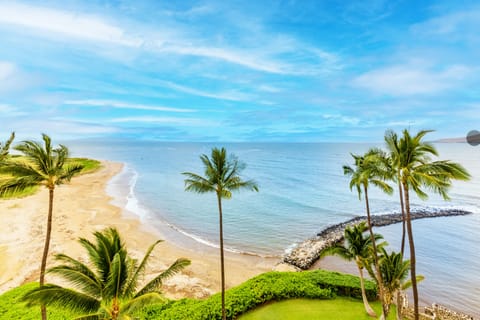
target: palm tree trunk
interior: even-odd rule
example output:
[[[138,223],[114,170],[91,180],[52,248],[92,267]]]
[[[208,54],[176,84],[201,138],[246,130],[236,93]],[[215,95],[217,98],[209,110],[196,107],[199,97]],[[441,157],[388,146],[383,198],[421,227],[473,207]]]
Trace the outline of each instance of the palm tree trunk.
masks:
[[[406,223],[405,208],[404,201],[403,192],[400,180],[399,180],[398,184],[400,201],[401,206],[402,220],[402,235],[401,246],[401,250],[402,258],[404,255],[405,242],[406,232]]]
[[[48,255],[51,236],[52,227],[53,205],[54,192],[54,188],[49,188],[49,205],[47,221],[47,227],[44,248],[42,259],[40,273],[40,287],[44,286],[45,278],[46,264]],[[47,318],[46,309],[46,305],[41,305],[41,310],[42,320],[46,320]]]
[[[414,304],[414,319],[417,320],[419,319],[418,292],[417,286],[416,271],[416,262],[414,242],[412,226],[411,221],[410,211],[409,194],[407,182],[403,182],[403,186],[405,198],[406,220],[408,235],[409,244],[410,250],[410,270],[412,287]]]
[[[382,304],[382,317],[385,318],[388,314],[387,307],[384,302],[384,298],[383,281],[379,265],[376,243],[371,222],[370,207],[369,208],[368,188],[364,183],[364,189],[366,206],[367,218],[368,227],[370,235],[370,239],[372,243],[375,267],[379,292],[380,300]]]
[[[225,299],[225,279],[224,258],[224,254],[223,231],[223,220],[222,209],[221,196],[218,192],[217,195],[218,204],[219,212],[219,226],[220,250],[221,272],[221,298],[222,316],[222,320],[226,320]]]
[[[362,298],[364,305],[364,307],[368,315],[375,318],[377,316],[375,312],[371,307],[366,296],[364,281],[363,272],[362,268],[361,268],[359,259],[357,256],[356,261],[356,263],[358,268],[360,281],[361,287]]]
[[[398,320],[402,320],[402,306],[401,291],[399,290],[397,290],[396,295],[396,319]]]

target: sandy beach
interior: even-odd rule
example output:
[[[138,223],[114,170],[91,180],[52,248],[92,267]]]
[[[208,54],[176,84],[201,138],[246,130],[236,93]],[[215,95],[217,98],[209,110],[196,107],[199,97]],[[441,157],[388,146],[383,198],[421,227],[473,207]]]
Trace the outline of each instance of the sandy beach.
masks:
[[[148,247],[157,239],[164,239],[160,233],[149,229],[141,223],[137,217],[127,215],[123,209],[111,204],[112,199],[105,191],[109,180],[122,170],[123,164],[105,161],[99,170],[72,179],[70,184],[60,186],[55,190],[54,209],[54,220],[48,265],[52,266],[55,262],[52,258],[55,253],[65,253],[75,258],[85,258],[85,252],[77,241],[79,237],[92,238],[92,232],[109,227],[117,227],[124,239],[131,254],[140,259]],[[48,194],[45,188],[35,194],[25,198],[0,201],[0,217],[4,228],[0,234],[0,293],[27,282],[37,281],[43,247],[48,203]],[[163,288],[166,296],[171,298],[192,297],[202,298],[220,290],[220,278],[218,250],[211,248],[200,250],[196,247],[191,249],[184,244],[165,241],[157,246],[153,253],[147,272],[146,278],[164,270],[179,257],[189,258],[193,263],[181,273],[165,281]],[[278,259],[230,253],[226,253],[226,276],[227,288],[237,285],[258,274],[272,270]],[[55,282],[53,278],[47,274],[46,281]]]

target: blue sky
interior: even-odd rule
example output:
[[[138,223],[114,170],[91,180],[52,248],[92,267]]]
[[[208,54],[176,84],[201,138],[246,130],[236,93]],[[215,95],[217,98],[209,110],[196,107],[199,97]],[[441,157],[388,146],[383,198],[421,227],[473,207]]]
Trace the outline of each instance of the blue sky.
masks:
[[[21,138],[38,138],[42,131],[56,138],[125,137],[171,141],[380,141],[386,129],[435,129],[430,138],[462,137],[471,129],[480,129],[480,4],[476,1],[323,1],[319,0],[283,1],[83,1],[66,0],[62,1],[0,1],[0,133],[5,139],[12,130]]]

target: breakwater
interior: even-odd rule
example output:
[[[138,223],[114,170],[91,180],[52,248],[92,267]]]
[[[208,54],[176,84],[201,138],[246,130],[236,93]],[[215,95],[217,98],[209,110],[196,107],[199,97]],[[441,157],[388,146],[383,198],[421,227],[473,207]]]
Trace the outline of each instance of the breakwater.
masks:
[[[283,262],[305,270],[309,269],[319,258],[323,250],[334,245],[343,240],[344,231],[347,226],[351,226],[367,220],[367,216],[358,216],[344,222],[327,227],[317,234],[315,237],[308,239],[297,245],[289,252],[284,255]],[[440,217],[455,216],[461,216],[471,214],[471,212],[458,209],[437,209],[425,210],[416,210],[411,212],[411,220]],[[372,225],[376,227],[385,226],[402,222],[402,217],[401,213],[392,213],[394,214],[374,215],[371,216]]]

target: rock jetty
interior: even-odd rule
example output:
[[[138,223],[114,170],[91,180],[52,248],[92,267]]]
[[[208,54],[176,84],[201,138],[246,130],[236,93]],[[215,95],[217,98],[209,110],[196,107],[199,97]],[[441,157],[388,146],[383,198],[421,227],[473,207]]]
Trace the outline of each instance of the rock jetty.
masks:
[[[319,258],[323,250],[343,240],[344,231],[347,226],[351,226],[366,221],[367,216],[358,216],[344,222],[327,227],[317,234],[315,237],[308,239],[294,247],[291,251],[284,255],[283,262],[290,264],[303,270],[309,269]],[[456,209],[439,209],[429,210],[424,209],[411,212],[411,220],[419,219],[452,216],[461,216],[471,214],[472,212]],[[389,225],[402,222],[402,217],[401,213],[393,213],[395,214],[373,215],[371,217],[372,225],[377,227]]]

